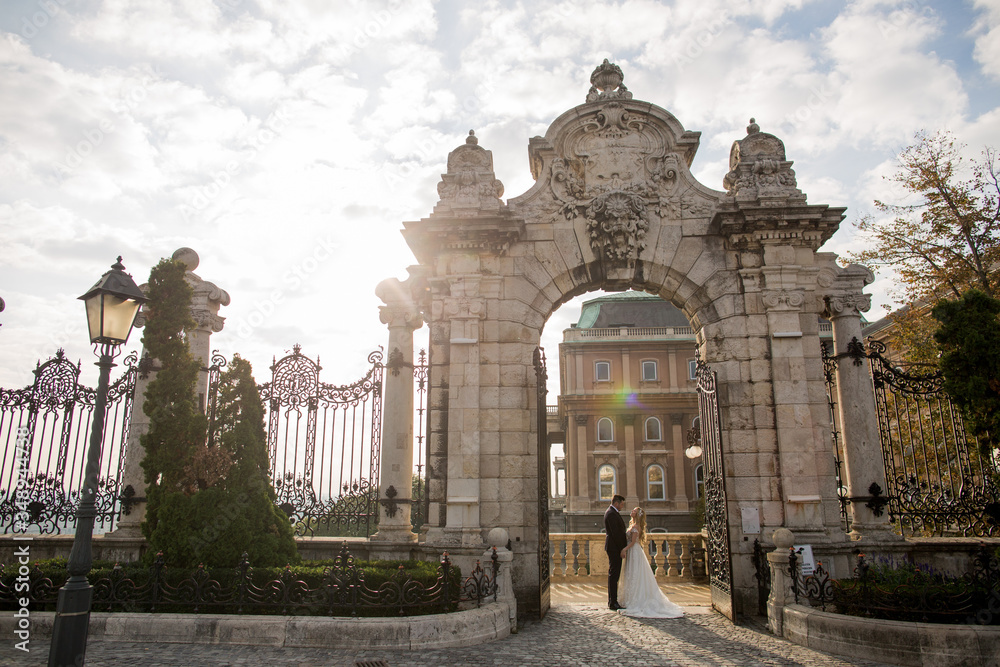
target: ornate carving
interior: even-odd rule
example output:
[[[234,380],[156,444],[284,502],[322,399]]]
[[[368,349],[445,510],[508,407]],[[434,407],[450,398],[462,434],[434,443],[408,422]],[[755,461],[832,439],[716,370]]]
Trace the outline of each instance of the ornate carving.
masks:
[[[596,68],[590,77],[591,87],[586,97],[588,103],[614,99],[632,99],[632,95],[623,84],[623,72],[617,65],[610,63],[608,59],[604,59],[603,63]]]
[[[764,306],[768,309],[792,310],[801,307],[804,301],[804,296],[802,290],[768,290],[761,293]]]
[[[442,180],[438,185],[440,200],[434,211],[461,217],[473,217],[483,213],[496,214],[502,209],[503,204],[500,198],[504,191],[503,185],[495,176],[491,151],[486,150],[479,146],[473,130],[471,130],[465,144],[452,151],[448,156],[447,173],[442,175]]]
[[[589,415],[575,415],[575,421],[577,426],[586,426],[589,420]]]
[[[220,316],[206,308],[198,308],[192,307],[191,311],[191,315],[199,329],[214,332],[221,332],[224,326],[225,318]]]
[[[644,237],[649,226],[644,217],[646,210],[645,202],[637,195],[621,192],[613,192],[596,198],[586,210],[587,224],[591,246],[595,252],[613,260],[635,259],[645,247]]]
[[[828,312],[832,317],[841,316],[852,316],[860,317],[861,313],[869,310],[871,303],[871,296],[866,294],[850,294],[846,295],[828,296],[824,299]]]
[[[443,314],[450,319],[484,319],[486,315],[485,303],[484,299],[463,297],[450,297],[443,300]]]
[[[797,186],[795,174],[791,167],[792,162],[787,160],[783,143],[775,135],[759,132],[759,127],[752,117],[746,138],[733,142],[730,155],[730,170],[724,179],[723,184],[729,195],[743,199],[774,198],[773,197],[806,199]]]

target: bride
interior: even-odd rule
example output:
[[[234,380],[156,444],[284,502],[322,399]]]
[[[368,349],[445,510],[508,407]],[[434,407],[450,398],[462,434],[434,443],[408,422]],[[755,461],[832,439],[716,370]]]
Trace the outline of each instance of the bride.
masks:
[[[661,591],[656,581],[645,552],[645,547],[647,542],[645,512],[637,506],[631,513],[631,520],[627,532],[628,544],[622,552],[622,556],[625,562],[622,575],[622,593],[619,600],[624,607],[619,613],[630,616],[653,618],[678,618],[683,616],[683,610],[667,598]]]

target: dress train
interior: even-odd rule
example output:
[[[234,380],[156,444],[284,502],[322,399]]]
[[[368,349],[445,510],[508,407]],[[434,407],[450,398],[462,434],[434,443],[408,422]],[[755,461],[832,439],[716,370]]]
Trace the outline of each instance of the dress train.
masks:
[[[683,616],[682,608],[669,600],[661,591],[655,579],[644,549],[638,541],[627,550],[622,577],[622,591],[619,597],[620,602],[625,608],[618,613],[629,616],[648,618],[678,618]]]

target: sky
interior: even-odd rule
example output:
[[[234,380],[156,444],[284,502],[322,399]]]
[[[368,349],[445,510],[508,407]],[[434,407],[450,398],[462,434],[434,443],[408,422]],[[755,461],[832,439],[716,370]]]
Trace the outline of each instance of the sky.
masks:
[[[688,129],[703,133],[692,171],[707,186],[721,190],[731,144],[744,136],[749,117],[783,140],[808,203],[848,207],[847,220],[822,250],[844,254],[863,243],[852,225],[879,201],[902,201],[891,181],[896,156],[921,131],[950,130],[973,159],[1000,134],[1000,0],[922,1],[735,0],[506,2],[317,0],[4,0],[0,8],[0,287],[0,388],[30,385],[35,364],[63,348],[71,360],[82,360],[84,382],[97,384],[81,296],[119,256],[138,284],[147,281],[151,267],[183,246],[200,254],[199,275],[229,292],[225,329],[212,337],[212,347],[251,360],[259,383],[269,379],[268,366],[298,344],[310,357],[321,356],[324,382],[347,385],[365,373],[368,353],[387,342],[374,287],[386,277],[404,278],[415,259],[400,234],[402,223],[430,215],[448,154],[474,129],[510,199],[530,188],[527,144],[563,112],[585,101],[591,71],[606,58],[619,65],[634,97],[666,108]],[[562,330],[579,317],[579,303],[592,294],[565,304],[547,322],[542,338],[552,365]],[[869,319],[881,318],[892,276],[879,275]],[[139,335],[133,334],[126,351],[139,348]]]

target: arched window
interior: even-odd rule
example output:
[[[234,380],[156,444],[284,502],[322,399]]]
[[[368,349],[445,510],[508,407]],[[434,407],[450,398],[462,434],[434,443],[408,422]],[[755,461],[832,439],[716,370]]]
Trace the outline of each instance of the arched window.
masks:
[[[647,490],[647,497],[649,501],[658,500],[665,500],[665,492],[664,471],[663,467],[657,464],[653,464],[648,467],[646,472]]]
[[[611,376],[610,362],[606,361],[597,361],[595,364],[595,381],[600,382],[610,382]]]
[[[642,378],[643,381],[655,381],[659,379],[658,376],[657,362],[654,360],[645,360],[641,362]]]
[[[695,483],[695,495],[696,499],[702,498],[704,493],[704,466],[700,464],[695,467],[694,475]]]
[[[617,489],[615,468],[610,464],[602,464],[598,470],[598,480],[599,498],[602,500],[611,500],[615,494]]]
[[[606,417],[598,419],[597,426],[597,442],[614,442],[614,426],[612,420]]]
[[[645,441],[662,441],[662,432],[661,423],[659,419],[655,417],[648,417],[645,422]]]

